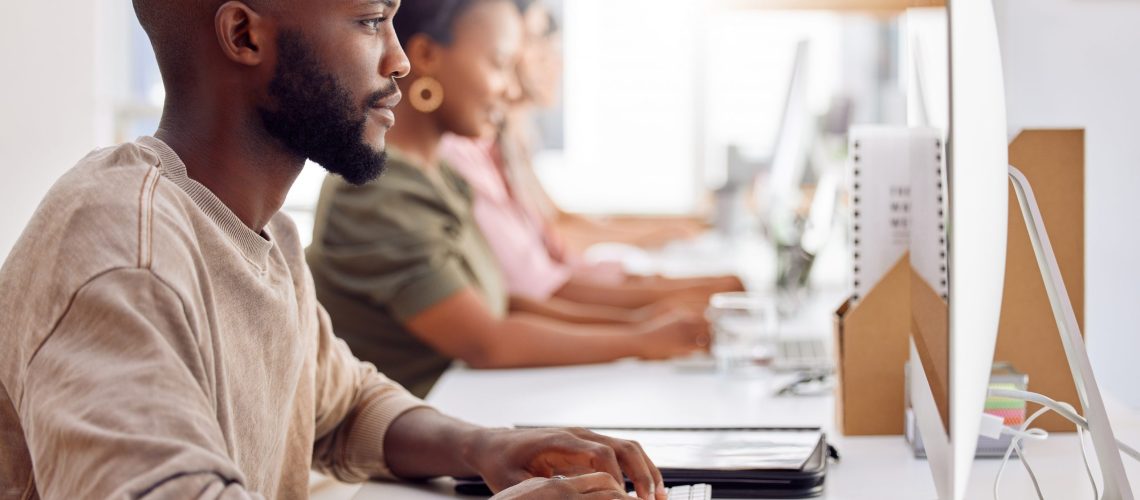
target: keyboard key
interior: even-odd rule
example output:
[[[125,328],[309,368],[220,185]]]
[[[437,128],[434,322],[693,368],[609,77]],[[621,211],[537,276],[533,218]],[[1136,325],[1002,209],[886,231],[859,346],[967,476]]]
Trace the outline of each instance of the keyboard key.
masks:
[[[712,492],[711,485],[702,483],[693,485],[680,485],[668,488],[667,493],[668,500],[710,500]],[[636,497],[636,492],[629,492],[629,496]]]
[[[688,485],[674,486],[668,490],[668,500],[707,500],[711,499],[711,486],[707,484],[698,484],[694,485]]]

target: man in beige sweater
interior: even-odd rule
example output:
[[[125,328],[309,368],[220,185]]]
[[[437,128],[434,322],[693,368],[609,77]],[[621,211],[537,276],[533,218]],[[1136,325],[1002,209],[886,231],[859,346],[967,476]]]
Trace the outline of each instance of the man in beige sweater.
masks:
[[[636,444],[577,430],[522,431],[480,428],[441,415],[366,364],[357,361],[330,329],[329,319],[317,301],[293,223],[277,211],[308,157],[355,183],[377,176],[383,164],[384,134],[394,122],[390,109],[400,98],[393,80],[410,69],[391,27],[397,0],[134,0],[136,11],[154,46],[168,95],[156,136],[91,153],[52,187],[0,272],[0,498],[305,498],[310,467],[344,480],[482,475],[503,498],[558,497],[617,498],[624,470],[642,498],[663,497],[660,474]]]

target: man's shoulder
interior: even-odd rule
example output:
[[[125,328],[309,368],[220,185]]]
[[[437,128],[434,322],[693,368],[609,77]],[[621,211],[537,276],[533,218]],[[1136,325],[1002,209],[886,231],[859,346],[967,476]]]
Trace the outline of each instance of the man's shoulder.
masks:
[[[111,270],[149,267],[155,242],[161,242],[165,248],[183,241],[192,244],[193,236],[186,231],[191,200],[172,183],[164,180],[157,153],[135,142],[93,151],[82,159],[49,189],[0,269],[0,310],[17,313],[25,302],[20,297],[51,303],[66,302],[68,297],[90,280]]]
[[[0,375],[10,376],[18,364],[10,361],[26,358],[39,342],[65,313],[74,296],[90,282],[117,270],[143,268],[141,258],[147,251],[142,235],[149,231],[148,225],[156,224],[153,207],[163,204],[157,202],[161,173],[157,156],[145,147],[131,143],[92,151],[68,171],[49,189],[0,268],[0,317],[4,318],[0,331],[6,353]]]
[[[139,233],[143,222],[140,217],[141,208],[152,202],[149,191],[160,177],[157,157],[144,148],[134,144],[122,145],[93,151],[62,176],[48,191],[23,231],[8,259],[5,271],[12,265],[30,261],[46,260],[66,265],[74,261],[87,262],[110,258],[115,266],[129,265],[132,260],[137,262]]]

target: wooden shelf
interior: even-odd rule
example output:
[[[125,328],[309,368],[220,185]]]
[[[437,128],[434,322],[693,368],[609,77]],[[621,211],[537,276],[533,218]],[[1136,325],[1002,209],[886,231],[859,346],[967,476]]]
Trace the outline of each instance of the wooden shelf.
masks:
[[[715,0],[715,5],[720,8],[727,9],[760,10],[824,10],[847,11],[883,12],[899,12],[912,7],[938,7],[946,5],[946,0]]]

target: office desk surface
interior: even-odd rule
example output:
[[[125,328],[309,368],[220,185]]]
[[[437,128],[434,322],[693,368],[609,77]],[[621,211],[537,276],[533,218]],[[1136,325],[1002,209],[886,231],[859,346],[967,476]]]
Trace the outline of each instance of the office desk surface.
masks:
[[[778,376],[726,377],[710,371],[698,371],[670,362],[624,361],[605,365],[521,370],[471,370],[457,367],[448,372],[427,400],[440,410],[476,423],[491,426],[522,424],[581,425],[747,426],[786,425],[823,427],[841,455],[841,461],[830,468],[824,498],[853,500],[872,499],[935,499],[935,492],[926,461],[915,459],[901,436],[871,437],[843,437],[834,432],[832,396],[774,397],[774,392],[786,378]],[[1054,434],[1048,441],[1027,443],[1027,453],[1048,498],[1091,498],[1091,492],[1081,464],[1075,434]],[[370,483],[359,488],[341,487],[319,492],[314,498],[371,498],[430,499],[455,497],[446,479],[423,486]],[[967,499],[992,498],[992,485],[1000,461],[981,458],[974,463]],[[1002,487],[1003,499],[1035,498],[1032,487],[1019,462],[1010,461]],[[1134,412],[1116,406],[1111,410],[1118,437],[1134,444],[1140,444],[1140,420]],[[1140,476],[1140,464],[1126,463],[1134,485]]]
[[[790,379],[764,371],[749,377],[728,377],[675,362],[622,362],[576,367],[517,370],[473,370],[457,367],[447,371],[427,400],[444,412],[481,425],[506,426],[519,424],[562,425],[750,426],[783,425],[823,427],[842,457],[829,469],[824,499],[835,500],[935,499],[936,495],[926,460],[916,460],[902,436],[868,437],[843,437],[834,431],[834,399],[830,393],[813,397],[774,397],[775,391]],[[708,236],[686,245],[673,245],[632,267],[648,272],[679,275],[736,272],[750,284],[771,283],[773,254],[757,241],[746,240],[744,244],[730,245]],[[1052,435],[1048,441],[1026,443],[1026,449],[1048,499],[1091,499],[1092,493],[1082,466],[1075,433]],[[783,335],[831,335],[831,313],[841,301],[844,287],[845,251],[834,251],[821,257],[818,267],[830,271],[819,275],[833,278],[817,283],[817,289],[832,290],[815,296],[796,321],[781,323]],[[314,490],[314,499],[429,499],[456,498],[447,479],[423,485],[372,483],[361,486],[331,484]],[[992,485],[1000,460],[976,459],[965,499],[992,499]],[[1010,461],[1001,491],[1003,500],[1037,498],[1020,462]],[[1115,405],[1109,408],[1118,437],[1140,448],[1140,417],[1137,412]],[[1125,462],[1135,488],[1140,487],[1140,463]]]

